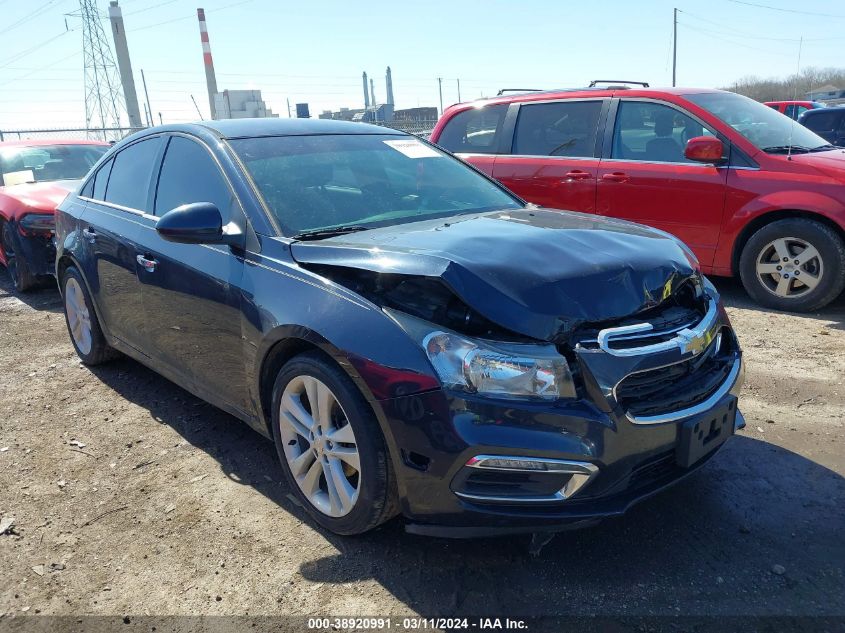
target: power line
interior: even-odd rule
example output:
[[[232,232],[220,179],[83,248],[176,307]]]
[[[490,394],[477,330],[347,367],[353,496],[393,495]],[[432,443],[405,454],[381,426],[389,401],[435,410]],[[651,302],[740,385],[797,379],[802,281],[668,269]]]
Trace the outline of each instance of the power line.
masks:
[[[190,19],[196,19],[196,14],[192,14],[192,15],[176,18],[127,30],[127,32],[134,32],[148,29]],[[254,0],[241,0],[241,1],[211,9],[204,11],[207,13],[215,13],[227,9],[242,5]]]
[[[839,14],[831,14],[825,13],[804,11],[784,8],[750,2],[743,0],[728,0],[731,2],[742,5],[765,9],[789,13],[815,16],[820,17],[840,18],[845,19],[845,15]]]
[[[11,64],[36,51],[41,49],[41,48],[72,31],[68,30],[61,33],[20,52],[5,60],[0,63],[0,69],[5,68]]]
[[[42,15],[50,6],[56,2],[56,0],[48,0],[48,1],[4,29],[0,31],[0,35],[4,34]]]
[[[729,36],[763,40],[793,42],[797,43],[801,41],[805,43],[809,41],[828,41],[845,39],[843,36],[816,38],[800,38],[776,37],[757,35],[745,31],[741,31],[723,23],[712,20],[687,11],[683,11],[679,9],[678,12],[683,14],[696,20],[702,21],[720,27],[724,31],[712,31],[720,34]],[[702,30],[706,30],[705,27],[697,27]]]

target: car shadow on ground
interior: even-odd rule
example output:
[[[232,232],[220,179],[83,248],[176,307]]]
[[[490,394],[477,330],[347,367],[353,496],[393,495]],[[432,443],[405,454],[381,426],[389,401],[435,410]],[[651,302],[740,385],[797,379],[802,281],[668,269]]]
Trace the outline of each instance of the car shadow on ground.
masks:
[[[58,313],[63,311],[62,301],[57,286],[54,281],[45,281],[40,287],[25,293],[15,293],[12,282],[5,267],[0,264],[0,301],[14,297],[33,309],[41,311],[48,311],[52,313]]]
[[[840,537],[845,518],[845,481],[839,474],[784,448],[742,435],[733,438],[715,458],[685,481],[631,509],[627,515],[584,530],[559,534],[535,557],[529,554],[529,536],[468,540],[435,539],[405,534],[399,518],[360,537],[337,537],[318,527],[291,497],[278,465],[273,444],[234,418],[205,403],[136,362],[126,359],[92,369],[96,375],[122,396],[151,412],[152,418],[171,427],[193,445],[211,455],[230,479],[255,489],[316,530],[338,550],[338,554],[303,563],[299,572],[310,581],[338,585],[373,579],[413,611],[425,614],[499,614],[510,617],[576,614],[773,614],[845,614],[845,541]]]
[[[709,278],[717,288],[726,306],[755,310],[766,313],[777,313],[777,311],[766,308],[753,301],[745,291],[739,279],[734,278],[713,277]],[[838,298],[820,310],[814,312],[802,313],[796,312],[788,313],[802,318],[827,322],[821,327],[833,329],[845,329],[845,291]]]

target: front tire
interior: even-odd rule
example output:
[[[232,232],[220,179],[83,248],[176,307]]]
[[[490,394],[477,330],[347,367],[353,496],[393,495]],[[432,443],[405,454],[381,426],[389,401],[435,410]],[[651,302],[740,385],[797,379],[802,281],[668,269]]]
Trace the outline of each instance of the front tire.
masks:
[[[17,255],[16,250],[16,242],[13,233],[14,229],[9,222],[3,223],[2,234],[2,243],[6,261],[6,267],[13,284],[15,292],[24,293],[34,288],[38,283],[38,278],[31,273],[25,258]]]
[[[98,365],[120,356],[106,341],[94,310],[90,296],[80,273],[76,267],[70,266],[65,271],[61,279],[62,294],[64,305],[65,318],[71,340],[76,352],[84,364],[91,366]]]
[[[845,287],[845,244],[840,236],[831,228],[818,222],[802,218],[791,218],[773,222],[756,231],[745,245],[741,254],[739,267],[741,280],[749,295],[761,305],[778,310],[801,312],[817,310],[834,300]]]
[[[352,535],[370,531],[396,514],[396,497],[392,466],[382,433],[371,409],[355,385],[338,366],[318,352],[310,352],[295,357],[283,366],[275,382],[272,397],[273,434],[282,469],[293,493],[318,524],[339,535]]]

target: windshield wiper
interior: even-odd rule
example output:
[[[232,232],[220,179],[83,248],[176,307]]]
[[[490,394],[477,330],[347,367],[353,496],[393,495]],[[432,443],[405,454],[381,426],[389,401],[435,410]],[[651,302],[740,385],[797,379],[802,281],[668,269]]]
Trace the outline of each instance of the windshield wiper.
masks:
[[[815,152],[824,151],[828,151],[833,149],[837,149],[838,148],[834,145],[830,144],[825,144],[811,149],[810,151]]]
[[[293,236],[293,239],[305,241],[308,240],[315,240],[327,238],[361,231],[368,230],[373,227],[357,225],[349,225],[303,232]]]
[[[762,148],[762,150],[768,153],[806,153],[812,151],[811,149],[803,146],[793,145],[782,145],[778,146],[773,146]]]

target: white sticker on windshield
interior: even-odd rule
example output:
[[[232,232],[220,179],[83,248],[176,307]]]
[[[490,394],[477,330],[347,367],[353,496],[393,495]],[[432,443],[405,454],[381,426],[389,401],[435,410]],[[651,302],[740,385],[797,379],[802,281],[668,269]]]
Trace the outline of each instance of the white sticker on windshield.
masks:
[[[410,158],[416,158],[441,157],[442,155],[430,147],[416,140],[386,140],[384,143]]]
[[[23,183],[34,182],[35,178],[32,170],[20,170],[22,171],[7,172],[2,174],[3,176],[2,183],[6,186],[10,186]]]

